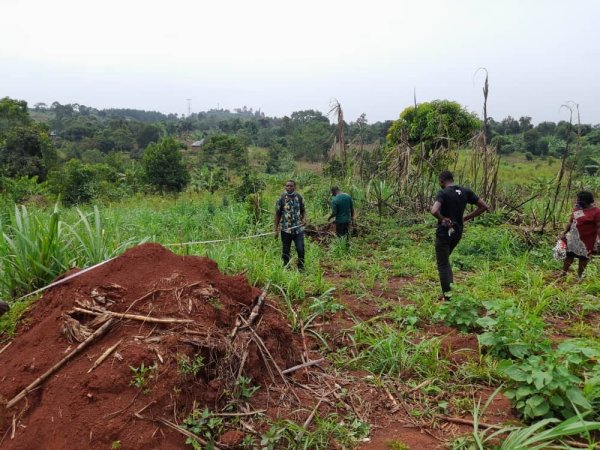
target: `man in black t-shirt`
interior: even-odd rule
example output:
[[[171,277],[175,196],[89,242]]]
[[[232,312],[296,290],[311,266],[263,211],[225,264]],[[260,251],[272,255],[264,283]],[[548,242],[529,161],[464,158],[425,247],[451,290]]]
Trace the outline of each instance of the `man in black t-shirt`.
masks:
[[[441,188],[431,209],[431,214],[438,219],[435,246],[437,267],[444,299],[449,299],[453,275],[449,259],[450,255],[462,237],[464,223],[478,216],[489,209],[485,202],[469,189],[454,184],[452,172],[444,171],[439,176],[439,181]],[[463,217],[467,204],[477,205],[477,209]]]

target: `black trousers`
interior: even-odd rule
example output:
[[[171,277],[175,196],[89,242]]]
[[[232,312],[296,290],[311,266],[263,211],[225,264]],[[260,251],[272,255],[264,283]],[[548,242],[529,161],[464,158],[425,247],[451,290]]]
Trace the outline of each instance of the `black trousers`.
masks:
[[[451,285],[453,282],[453,273],[449,258],[452,252],[459,242],[460,240],[460,236],[453,238],[443,238],[436,236],[435,246],[436,260],[437,266],[442,292],[446,293],[451,291]]]
[[[282,252],[282,258],[285,267],[289,264],[291,247],[292,241],[294,243],[298,257],[298,269],[304,269],[304,260],[305,256],[304,241],[304,232],[296,233],[287,233],[281,230]]]
[[[350,235],[350,223],[337,223],[336,221],[336,234],[338,238],[342,237],[346,238],[349,243]]]

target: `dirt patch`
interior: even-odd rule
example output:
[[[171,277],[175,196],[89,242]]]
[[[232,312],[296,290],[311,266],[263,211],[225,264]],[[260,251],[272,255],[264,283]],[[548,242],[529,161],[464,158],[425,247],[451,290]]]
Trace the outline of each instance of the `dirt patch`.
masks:
[[[389,450],[393,444],[399,445],[403,444],[411,450],[434,450],[446,448],[441,441],[415,426],[400,422],[392,422],[386,426],[376,430],[372,434],[369,441],[358,448],[361,450]]]
[[[480,352],[478,339],[476,334],[461,334],[455,330],[452,331],[443,337],[441,343],[441,349],[443,357],[456,364],[461,364],[470,360],[478,360]]]
[[[375,286],[372,292],[374,296],[383,298],[391,300],[400,301],[403,303],[407,303],[405,299],[403,299],[399,296],[399,292],[405,285],[409,284],[414,279],[407,277],[403,277],[393,276],[388,278],[385,288],[378,282]]]
[[[231,391],[237,375],[244,374],[254,385],[267,386],[279,383],[270,360],[283,369],[300,363],[301,344],[291,332],[286,321],[275,308],[263,308],[254,328],[257,338],[253,338],[238,320],[240,316],[248,319],[261,291],[250,286],[244,276],[224,276],[213,261],[202,257],[177,255],[156,244],[145,244],[129,250],[117,259],[50,290],[34,305],[10,346],[0,356],[0,398],[10,399],[54,365],[112,317],[114,324],[104,336],[100,337],[12,408],[0,406],[3,412],[0,434],[2,448],[15,449],[109,448],[116,440],[125,448],[183,448],[186,437],[155,421],[164,418],[179,423],[194,408],[221,409],[232,397],[224,393]],[[105,351],[117,344],[116,348],[104,362],[90,372],[92,365]],[[191,366],[195,360],[201,366],[195,375],[181,368],[186,365]],[[148,318],[169,318],[170,322],[153,324]],[[238,441],[239,434],[231,433],[224,437],[230,442]],[[114,315],[119,313],[140,316],[135,320]],[[13,416],[15,421],[15,438],[11,439]],[[279,400],[267,397],[265,405]],[[265,348],[258,349],[261,340]]]

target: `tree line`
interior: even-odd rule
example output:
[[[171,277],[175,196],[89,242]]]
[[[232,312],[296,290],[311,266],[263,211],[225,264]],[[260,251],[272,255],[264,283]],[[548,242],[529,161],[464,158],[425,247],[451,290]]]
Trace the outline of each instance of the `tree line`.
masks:
[[[578,141],[578,160],[581,165],[596,164],[600,159],[600,125],[580,125],[567,122],[543,122],[534,126],[530,117],[506,118],[499,122],[490,117],[486,124],[455,102],[439,100],[406,108],[397,120],[369,123],[364,113],[354,121],[333,123],[326,114],[315,110],[296,111],[285,117],[269,117],[259,110],[245,107],[233,110],[213,109],[184,116],[131,109],[98,109],[79,104],[37,103],[30,109],[25,101],[5,97],[0,100],[0,194],[13,202],[37,193],[57,195],[66,204],[84,203],[96,198],[112,200],[147,191],[178,192],[189,186],[194,189],[213,191],[235,179],[251,180],[258,167],[250,163],[249,148],[261,148],[262,165],[257,169],[269,173],[291,172],[295,161],[329,162],[329,168],[334,174],[340,163],[329,159],[332,144],[341,136],[353,159],[360,159],[360,171],[367,177],[375,172],[390,153],[389,149],[405,139],[408,145],[425,145],[424,152],[435,152],[453,145],[469,145],[469,139],[483,127],[488,140],[500,154],[522,152],[529,156],[561,156],[570,143]],[[192,148],[191,143],[201,142],[200,149]]]

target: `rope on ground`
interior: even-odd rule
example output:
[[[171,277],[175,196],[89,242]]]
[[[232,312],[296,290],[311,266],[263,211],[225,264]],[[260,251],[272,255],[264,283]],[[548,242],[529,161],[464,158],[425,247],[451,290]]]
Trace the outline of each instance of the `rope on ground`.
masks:
[[[273,232],[267,232],[248,236],[244,236],[235,238],[229,238],[213,240],[201,241],[194,241],[182,243],[164,244],[165,247],[187,246],[190,245],[207,244],[225,242],[229,242],[241,240],[252,239],[256,238],[275,234],[274,230]],[[287,228],[286,231],[290,231],[294,229],[298,228],[302,225],[298,225],[298,226]]]
[[[60,279],[25,295],[18,298],[12,303],[17,302],[40,293],[51,288],[64,283],[93,270],[117,258],[117,256],[111,258],[79,271],[75,273]],[[187,242],[183,243],[163,244],[164,247],[171,247],[218,243],[222,242],[226,242],[257,238],[275,234],[275,232],[268,232],[234,238],[218,239],[214,240],[198,241]],[[286,231],[290,231],[301,226],[294,226],[296,227],[287,228]]]

